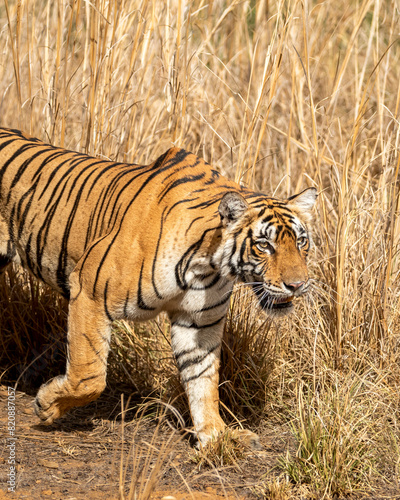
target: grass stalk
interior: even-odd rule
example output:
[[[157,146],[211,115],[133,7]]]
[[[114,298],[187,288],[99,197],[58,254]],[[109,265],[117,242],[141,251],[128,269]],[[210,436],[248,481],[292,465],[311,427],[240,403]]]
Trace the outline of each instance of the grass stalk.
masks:
[[[317,186],[320,193],[313,226],[315,246],[309,259],[313,288],[306,301],[297,301],[294,317],[271,322],[259,312],[248,289],[239,286],[233,297],[225,331],[221,370],[222,411],[227,421],[251,425],[262,434],[263,423],[274,419],[282,426],[290,418],[298,448],[283,460],[294,481],[325,496],[358,490],[363,479],[373,488],[382,473],[388,481],[398,474],[398,390],[400,351],[400,121],[400,44],[395,35],[400,16],[393,0],[325,3],[257,0],[253,2],[132,0],[100,2],[5,1],[0,10],[0,49],[1,53],[0,108],[3,126],[21,128],[46,141],[113,160],[148,164],[173,145],[196,152],[226,176],[284,198],[309,186]],[[10,268],[0,278],[1,371],[3,381],[33,388],[65,369],[66,302],[16,268]],[[145,325],[115,323],[109,374],[110,384],[125,382],[143,397],[161,397],[184,413],[187,408],[170,348],[168,321],[162,317]],[[145,469],[150,474],[150,462],[139,459],[148,453],[163,468],[169,459],[167,451],[148,442],[131,451],[139,483],[131,485],[124,471],[122,496],[140,487],[140,495],[148,495],[156,482],[146,484]],[[289,496],[287,484],[268,478],[266,490]],[[371,450],[385,450],[380,461]],[[385,440],[376,423],[392,437]],[[358,446],[350,435],[350,428],[359,439]]]

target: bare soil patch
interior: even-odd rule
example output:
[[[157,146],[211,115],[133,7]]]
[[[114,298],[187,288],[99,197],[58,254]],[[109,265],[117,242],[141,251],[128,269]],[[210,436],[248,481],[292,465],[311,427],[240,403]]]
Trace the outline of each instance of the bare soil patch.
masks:
[[[1,441],[0,470],[0,498],[31,499],[118,499],[121,485],[126,496],[129,492],[132,476],[139,472],[150,450],[154,450],[149,470],[156,466],[157,450],[167,443],[173,431],[165,423],[158,426],[154,419],[128,419],[124,422],[118,417],[120,402],[117,397],[107,394],[87,407],[74,410],[51,426],[47,427],[40,424],[33,410],[33,396],[16,391],[16,443],[15,454],[17,470],[16,493],[7,492],[7,480],[9,451],[7,447],[7,388],[3,386],[0,390],[0,431]],[[193,459],[194,449],[190,440],[176,432],[176,437],[170,443],[162,463],[156,487],[150,498],[159,499],[172,496],[177,500],[189,499],[200,500],[214,498],[259,498],[257,492],[265,477],[276,464],[277,457],[286,450],[288,435],[280,434],[277,428],[269,433],[266,428],[261,438],[263,450],[259,452],[250,452],[235,465],[222,467],[198,466]],[[133,458],[128,456],[133,443],[142,455],[135,458],[138,467],[133,475]]]

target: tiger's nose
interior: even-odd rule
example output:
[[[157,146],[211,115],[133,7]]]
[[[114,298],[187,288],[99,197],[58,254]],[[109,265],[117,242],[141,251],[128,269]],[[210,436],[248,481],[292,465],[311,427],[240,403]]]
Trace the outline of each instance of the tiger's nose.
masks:
[[[294,293],[299,290],[304,286],[305,282],[306,281],[300,281],[296,282],[288,283],[284,283],[285,287],[291,292]]]

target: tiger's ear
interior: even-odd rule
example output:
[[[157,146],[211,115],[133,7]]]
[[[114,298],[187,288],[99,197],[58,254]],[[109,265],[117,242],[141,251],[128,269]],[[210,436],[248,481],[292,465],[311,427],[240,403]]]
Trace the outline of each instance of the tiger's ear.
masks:
[[[311,211],[315,204],[318,194],[316,188],[312,187],[304,190],[300,193],[292,196],[288,198],[289,204],[294,206],[302,210],[307,211]]]
[[[225,227],[237,221],[248,209],[248,205],[244,198],[240,194],[236,192],[227,192],[223,197],[218,208],[219,213],[221,217],[222,223]]]

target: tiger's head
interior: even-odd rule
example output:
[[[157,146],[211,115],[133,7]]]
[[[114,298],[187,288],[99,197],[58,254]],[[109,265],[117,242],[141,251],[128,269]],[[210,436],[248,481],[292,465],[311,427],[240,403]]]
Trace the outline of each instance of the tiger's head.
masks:
[[[244,192],[244,196],[234,191],[226,193],[220,202],[219,211],[223,228],[221,245],[219,249],[219,261],[222,274],[252,286],[259,303],[268,314],[274,316],[288,314],[293,308],[293,299],[306,293],[310,287],[306,259],[311,243],[311,236],[307,227],[312,221],[311,211],[317,198],[316,188],[308,188],[302,192],[283,201],[254,193]]]

